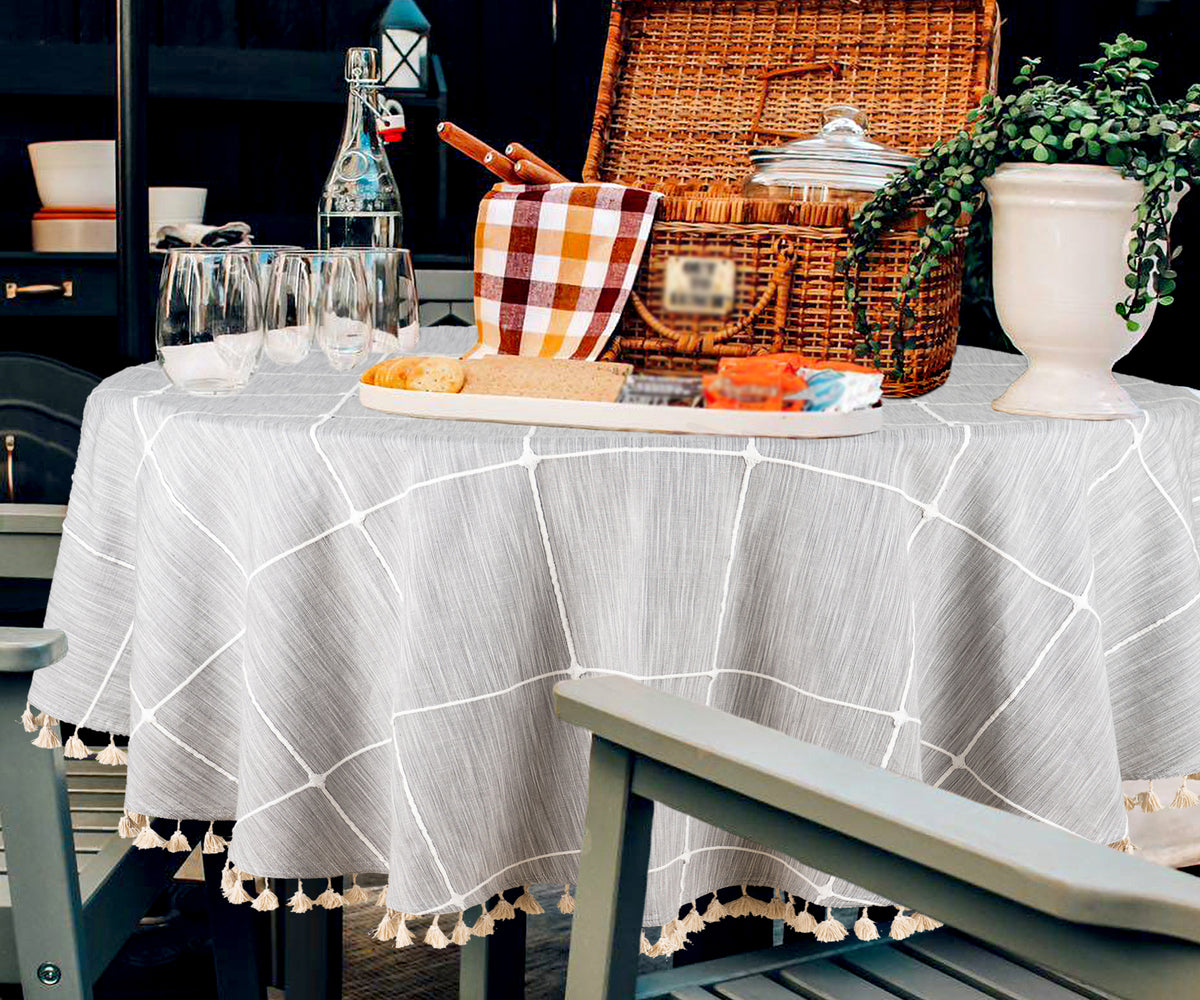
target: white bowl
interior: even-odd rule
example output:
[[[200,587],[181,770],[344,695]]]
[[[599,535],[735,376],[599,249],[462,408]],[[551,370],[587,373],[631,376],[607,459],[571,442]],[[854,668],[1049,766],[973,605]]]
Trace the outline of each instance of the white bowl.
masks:
[[[163,225],[175,225],[202,222],[206,199],[207,189],[200,187],[149,187],[149,216],[152,234]]]
[[[60,219],[33,219],[32,224],[32,243],[34,252],[106,252],[111,253],[116,251],[116,221],[112,219],[94,219],[64,218]]]
[[[116,208],[115,143],[111,140],[83,140],[31,143],[28,147],[38,193],[44,208]]]

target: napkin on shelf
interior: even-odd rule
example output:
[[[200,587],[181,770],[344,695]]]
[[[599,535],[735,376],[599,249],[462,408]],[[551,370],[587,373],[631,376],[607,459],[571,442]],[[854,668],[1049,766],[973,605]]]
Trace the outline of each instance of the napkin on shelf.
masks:
[[[155,232],[154,245],[157,249],[167,250],[191,246],[220,247],[236,245],[250,242],[251,231],[249,225],[243,222],[230,222],[220,226],[213,226],[196,223],[163,226]]]

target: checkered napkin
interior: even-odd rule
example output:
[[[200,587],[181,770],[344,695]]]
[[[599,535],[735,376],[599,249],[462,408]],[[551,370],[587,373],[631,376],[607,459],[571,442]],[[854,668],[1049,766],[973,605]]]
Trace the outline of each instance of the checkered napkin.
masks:
[[[661,194],[612,184],[563,183],[537,186],[497,185],[481,202],[476,231],[475,258],[475,311],[479,340],[468,356],[503,354],[594,360],[601,352],[619,320],[643,254]]]

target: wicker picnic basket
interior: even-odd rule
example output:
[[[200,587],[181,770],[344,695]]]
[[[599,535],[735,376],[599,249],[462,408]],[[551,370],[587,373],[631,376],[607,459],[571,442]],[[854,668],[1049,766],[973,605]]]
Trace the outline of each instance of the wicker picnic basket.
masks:
[[[848,102],[868,114],[873,140],[916,155],[965,125],[968,112],[994,83],[992,75],[999,25],[996,0],[614,0],[584,178],[651,187],[666,192],[634,292],[604,358],[631,362],[642,371],[711,371],[722,357],[788,350],[836,360],[854,360],[860,339],[843,297],[845,276],[838,265],[847,251],[853,206],[843,203],[781,203],[742,198],[751,149],[817,133],[825,107]],[[923,283],[900,379],[890,373],[884,388],[889,395],[916,396],[939,386],[948,375],[958,333],[964,230],[957,251]],[[669,259],[713,256],[734,261],[734,295],[727,316],[699,315],[664,310],[664,281]],[[860,292],[870,319],[890,332],[896,320],[895,296],[918,241],[914,219],[884,238]],[[873,360],[885,372],[897,370],[890,346]]]

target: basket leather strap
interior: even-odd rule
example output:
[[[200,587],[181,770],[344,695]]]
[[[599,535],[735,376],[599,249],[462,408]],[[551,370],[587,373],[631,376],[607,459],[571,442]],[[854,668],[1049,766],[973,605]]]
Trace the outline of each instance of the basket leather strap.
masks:
[[[779,297],[774,316],[777,333],[776,341],[780,341],[787,310],[787,300],[791,286],[791,275],[796,259],[795,249],[789,246],[782,246],[778,251],[776,267],[765,289],[750,309],[738,319],[707,335],[675,330],[654,316],[636,291],[631,292],[631,299],[636,312],[649,329],[664,338],[674,341],[681,353],[699,353],[702,349],[711,353],[714,346],[742,333]]]

